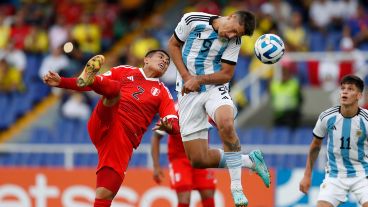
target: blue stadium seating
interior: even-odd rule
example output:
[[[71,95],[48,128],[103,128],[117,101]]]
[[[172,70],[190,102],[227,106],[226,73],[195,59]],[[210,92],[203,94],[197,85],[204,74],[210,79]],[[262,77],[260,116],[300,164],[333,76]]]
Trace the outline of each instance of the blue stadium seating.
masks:
[[[244,130],[240,130],[239,137],[241,144],[264,144],[268,136],[268,130],[262,127],[255,127]]]
[[[309,47],[310,51],[325,51],[326,49],[327,44],[326,37],[321,32],[315,31],[310,31],[309,36]]]
[[[268,138],[265,139],[266,142],[264,143],[271,144],[277,144],[275,145],[282,144],[289,144],[290,142],[290,137],[291,133],[289,128],[285,127],[274,127],[270,132]]]
[[[291,144],[300,144],[309,145],[311,143],[313,134],[313,129],[311,128],[305,127],[301,127],[303,128],[297,128],[293,134],[290,145]]]

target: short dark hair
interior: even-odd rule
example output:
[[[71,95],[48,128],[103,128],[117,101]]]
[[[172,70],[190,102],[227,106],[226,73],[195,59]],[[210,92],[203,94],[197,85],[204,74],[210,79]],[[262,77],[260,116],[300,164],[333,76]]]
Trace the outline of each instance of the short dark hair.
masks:
[[[364,88],[364,84],[363,80],[359,77],[355,75],[349,74],[350,75],[345,75],[340,82],[340,85],[345,84],[353,84],[358,88],[360,92],[363,92]]]
[[[168,56],[168,57],[170,61],[170,57],[168,53],[164,50],[160,49],[155,49],[157,50],[151,50],[146,53],[145,57],[150,57],[154,54],[158,52],[161,52]]]
[[[256,20],[255,16],[252,12],[246,11],[238,11],[234,13],[238,18],[239,24],[244,26],[244,35],[248,36],[252,36],[256,26]]]

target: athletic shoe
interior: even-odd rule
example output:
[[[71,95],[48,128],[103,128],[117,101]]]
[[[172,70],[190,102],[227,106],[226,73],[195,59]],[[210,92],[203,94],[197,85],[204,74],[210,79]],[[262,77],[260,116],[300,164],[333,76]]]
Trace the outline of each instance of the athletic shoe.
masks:
[[[242,189],[241,188],[237,188],[235,189],[231,189],[232,195],[234,202],[235,206],[238,207],[246,207],[248,205],[248,201],[244,194]]]
[[[97,55],[88,60],[88,61],[86,65],[83,70],[83,71],[80,75],[77,80],[77,86],[80,87],[84,87],[88,86],[92,84],[97,73],[100,69],[105,60],[104,56],[102,55]]]
[[[256,172],[259,175],[266,186],[268,188],[270,185],[270,174],[265,162],[263,156],[262,152],[259,150],[254,150],[249,153],[250,160],[251,159],[254,164],[254,168],[252,170]]]

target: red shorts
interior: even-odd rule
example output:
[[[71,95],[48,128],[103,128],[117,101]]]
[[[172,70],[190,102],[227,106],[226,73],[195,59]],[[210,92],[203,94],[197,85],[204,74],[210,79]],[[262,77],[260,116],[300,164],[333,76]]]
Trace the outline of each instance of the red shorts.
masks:
[[[171,187],[178,192],[196,190],[200,190],[215,189],[216,180],[212,171],[205,169],[199,169],[193,168],[187,158],[181,158],[170,161],[169,168],[170,179]]]
[[[121,122],[116,118],[118,106],[118,103],[114,106],[110,107],[103,106],[102,102],[99,102],[92,114],[90,119],[88,123],[88,131],[92,142],[96,148],[98,153],[98,161],[97,172],[103,167],[110,167],[114,169],[124,179],[125,172],[127,168],[133,152],[133,147],[129,139],[129,135],[125,131]]]

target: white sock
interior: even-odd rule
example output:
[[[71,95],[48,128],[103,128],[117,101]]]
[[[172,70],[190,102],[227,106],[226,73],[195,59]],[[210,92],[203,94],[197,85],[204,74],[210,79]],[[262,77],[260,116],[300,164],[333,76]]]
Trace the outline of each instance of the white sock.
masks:
[[[242,190],[241,179],[241,174],[242,166],[241,168],[242,160],[241,153],[239,152],[226,152],[225,151],[224,156],[226,160],[226,164],[228,168],[231,180],[231,189],[237,189],[241,188]]]
[[[249,156],[249,154],[245,154],[247,155],[242,155],[242,167],[247,167],[245,168],[253,169],[253,163]]]

